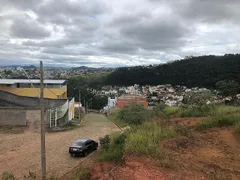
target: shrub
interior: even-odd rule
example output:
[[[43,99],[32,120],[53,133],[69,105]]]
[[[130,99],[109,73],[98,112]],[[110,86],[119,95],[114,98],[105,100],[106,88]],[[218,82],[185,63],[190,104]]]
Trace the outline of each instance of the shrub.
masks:
[[[109,147],[107,148],[101,148],[98,152],[97,156],[97,160],[102,161],[111,161],[117,163],[121,161],[124,153],[124,148],[126,136],[126,134],[117,134],[113,136],[110,139]]]
[[[24,179],[26,179],[35,180],[37,177],[35,172],[33,172],[29,171],[28,175],[24,175]]]
[[[90,172],[91,174],[90,169],[91,168],[85,167],[80,169],[79,168],[78,172],[76,172],[73,178],[75,180],[86,180],[90,179]]]
[[[143,105],[133,104],[132,105],[126,106],[121,109],[118,114],[117,118],[122,121],[128,124],[133,125],[139,125],[145,122],[150,119],[150,113],[149,111],[145,109]]]
[[[107,149],[109,148],[110,143],[110,139],[109,135],[107,135],[103,138],[99,138],[100,144],[102,148]]]
[[[154,116],[159,117],[163,117],[163,119],[165,115],[164,115],[163,111],[166,106],[165,104],[161,103],[160,102],[157,106],[153,107],[152,114]]]
[[[175,131],[171,128],[167,128],[156,125],[158,124],[152,123],[145,123],[133,132],[130,133],[127,138],[126,143],[126,150],[127,152],[136,154],[141,155],[150,155],[155,156],[158,152],[159,142],[160,140],[165,138],[174,137],[175,135]]]
[[[2,173],[2,180],[15,180],[15,178],[14,174],[10,173],[5,171],[5,172]]]
[[[174,126],[174,131],[179,135],[185,136],[189,136],[190,135],[190,131],[189,130],[185,125],[181,124],[178,124]]]

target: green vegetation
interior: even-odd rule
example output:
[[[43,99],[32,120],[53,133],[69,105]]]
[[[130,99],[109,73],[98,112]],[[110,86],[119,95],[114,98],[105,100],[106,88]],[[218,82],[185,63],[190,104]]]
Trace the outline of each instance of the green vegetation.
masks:
[[[235,123],[235,132],[239,134],[240,134],[240,121],[239,121]]]
[[[200,106],[169,107],[160,104],[152,109],[154,110],[146,110],[142,107],[135,104],[121,109],[113,113],[111,117],[114,121],[122,126],[125,124],[131,126],[131,130],[126,133],[119,135],[114,135],[109,139],[106,137],[101,140],[102,147],[98,153],[97,159],[101,161],[112,161],[116,163],[121,161],[121,159],[124,153],[139,155],[144,155],[151,156],[160,160],[160,167],[174,168],[174,159],[173,159],[161,149],[160,142],[165,139],[178,137],[179,136],[183,136],[187,137],[191,136],[191,131],[196,130],[204,130],[215,127],[234,126],[236,132],[240,134],[240,107],[228,106],[219,105],[219,106],[208,105]],[[206,117],[200,123],[194,126],[194,128],[190,128],[180,123],[175,125],[166,123],[171,117]],[[160,117],[163,123],[158,123],[151,120],[151,118]]]
[[[179,110],[178,115],[178,117],[205,117],[211,114],[214,109],[214,107],[213,106],[209,106],[205,105],[206,106],[191,107],[184,109]]]
[[[86,180],[90,179],[90,174],[91,172],[89,167],[84,167],[80,169],[74,174],[73,180]]]
[[[166,117],[168,117],[172,116],[177,115],[180,109],[179,107],[166,107],[163,109],[163,113],[164,113]]]
[[[132,125],[139,125],[145,122],[150,120],[151,116],[150,118],[151,115],[149,111],[145,109],[143,105],[133,104],[132,105],[126,106],[119,111],[117,117],[119,119],[123,122]]]
[[[174,137],[176,134],[173,128],[168,128],[162,127],[154,123],[149,122],[140,126],[134,131],[129,134],[126,141],[126,152],[135,154],[140,155],[155,155],[158,153],[159,145],[159,141],[166,138]]]
[[[112,136],[111,136],[109,140],[108,136],[105,136],[105,140],[101,140],[99,141],[104,143],[103,144],[101,143],[102,148],[97,152],[96,160],[101,161],[111,161],[117,163],[121,161],[124,153],[124,149],[125,145],[126,134],[116,134]]]
[[[226,96],[230,95],[234,95],[238,93],[240,88],[240,87],[239,83],[233,80],[223,80],[216,83],[216,87],[219,91],[220,89],[221,94]]]
[[[6,172],[6,171],[2,173],[2,180],[15,180],[15,178],[14,174],[13,174],[9,172]]]
[[[129,68],[129,67],[124,68],[120,68],[109,75],[106,80],[106,84],[113,85],[129,85],[138,84],[143,85],[148,84],[153,85],[164,84],[181,85],[185,85],[189,87],[202,87],[215,88],[215,84],[220,81],[225,79],[228,80],[233,80],[240,84],[240,54],[232,55],[234,54],[229,54],[222,56],[212,56],[214,55],[195,57],[190,59],[180,60],[176,61],[172,63],[164,64],[154,67],[153,66],[145,67],[138,66]],[[237,91],[239,92],[239,87]]]
[[[239,123],[240,121],[240,117],[238,116],[229,116],[223,115],[225,116],[217,116],[204,120],[203,120],[197,125],[195,126],[196,130],[205,130],[211,128],[216,127],[231,126]]]
[[[120,111],[120,109],[118,109],[111,113],[109,116],[106,117],[117,125],[122,128],[129,125],[128,123],[124,122],[120,119],[118,118],[118,114]]]

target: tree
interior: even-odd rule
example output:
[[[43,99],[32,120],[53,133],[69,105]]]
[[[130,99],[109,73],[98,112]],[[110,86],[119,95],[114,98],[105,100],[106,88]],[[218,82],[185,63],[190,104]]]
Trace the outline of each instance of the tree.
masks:
[[[138,125],[143,123],[150,119],[150,115],[148,111],[148,110],[145,109],[143,105],[136,104],[132,104],[127,106],[126,106],[122,108],[118,114],[118,119],[123,121],[124,122],[129,124]]]
[[[239,83],[233,80],[221,80],[223,81],[219,81],[216,83],[216,87],[220,92],[221,94],[225,96],[234,95],[238,94],[240,92],[240,88]]]

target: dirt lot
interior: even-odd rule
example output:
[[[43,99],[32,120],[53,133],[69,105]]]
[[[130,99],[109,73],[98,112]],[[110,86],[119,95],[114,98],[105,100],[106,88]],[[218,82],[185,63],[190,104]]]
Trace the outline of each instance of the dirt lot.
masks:
[[[79,128],[69,131],[53,133],[46,133],[46,148],[47,168],[47,172],[48,176],[60,177],[82,161],[82,158],[71,158],[68,153],[68,148],[71,143],[75,140],[79,138],[91,138],[97,141],[99,137],[106,135],[119,130],[114,124],[105,117],[101,115],[95,114],[88,114],[85,119],[85,122]],[[5,171],[12,172],[19,179],[23,179],[24,175],[28,174],[28,171],[36,172],[38,176],[40,173],[40,134],[27,131],[21,134],[0,134],[0,174]]]

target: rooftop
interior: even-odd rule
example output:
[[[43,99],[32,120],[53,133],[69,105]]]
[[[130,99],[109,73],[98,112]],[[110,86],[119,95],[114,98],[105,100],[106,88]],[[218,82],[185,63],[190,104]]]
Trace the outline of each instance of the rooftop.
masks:
[[[28,84],[30,83],[35,84],[40,84],[40,80],[38,79],[0,79],[0,84],[12,84],[21,83],[25,84],[23,83]],[[44,80],[44,84],[62,84],[66,81],[64,80]]]

